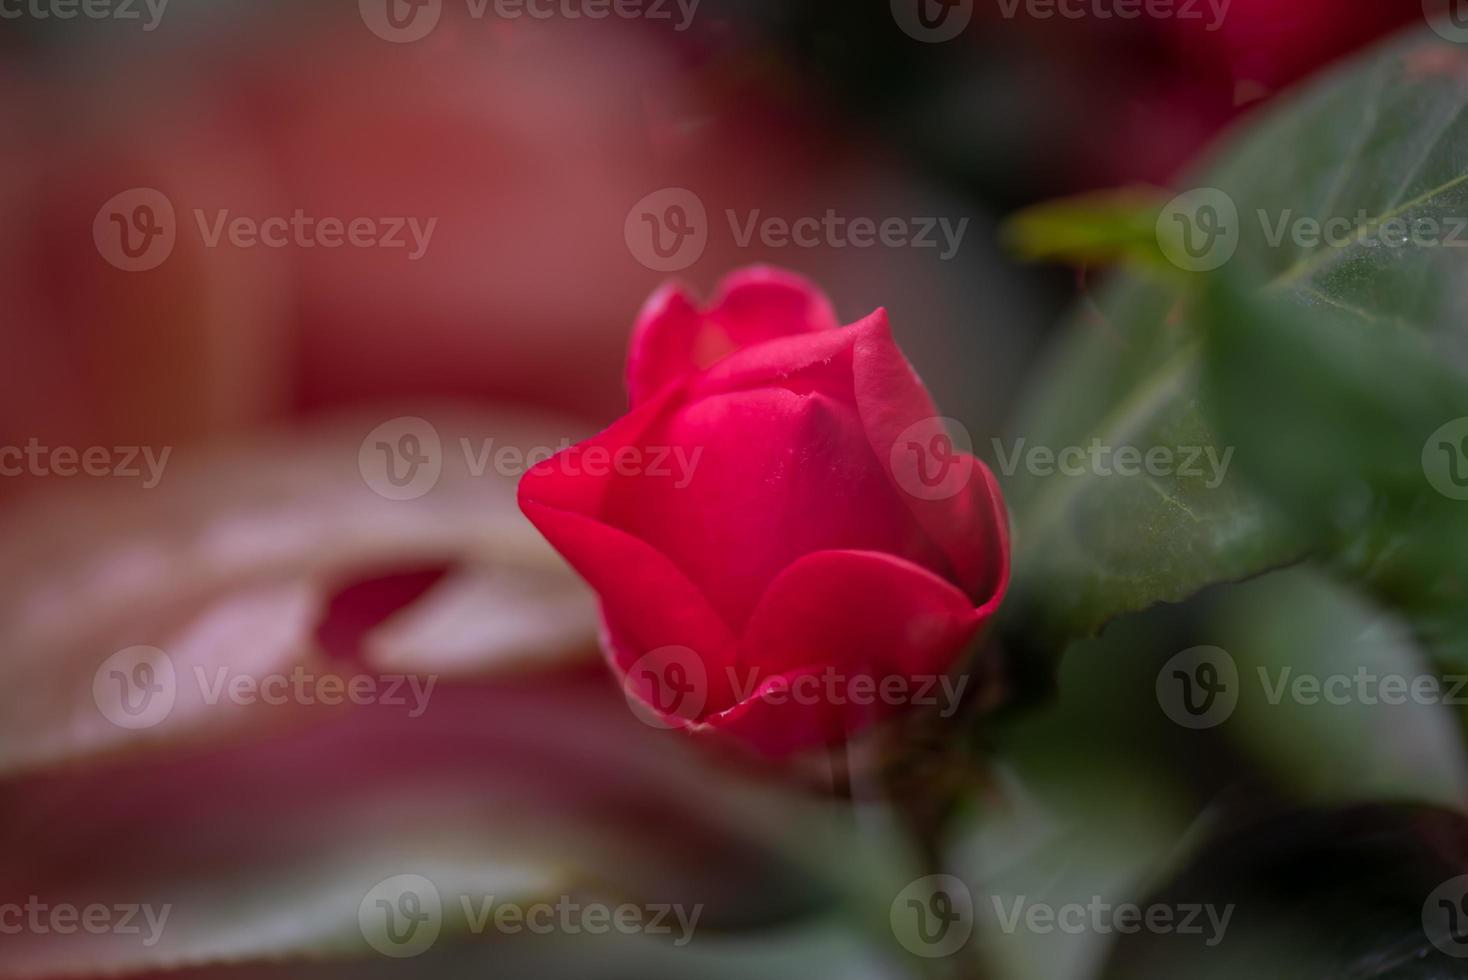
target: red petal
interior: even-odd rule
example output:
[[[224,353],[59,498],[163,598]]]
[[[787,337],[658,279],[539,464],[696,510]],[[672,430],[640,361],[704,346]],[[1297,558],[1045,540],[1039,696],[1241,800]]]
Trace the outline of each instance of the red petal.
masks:
[[[706,310],[700,311],[680,284],[670,284],[658,290],[643,308],[634,327],[628,359],[628,386],[633,406],[639,405],[669,384],[703,370],[726,355],[749,346],[785,336],[834,329],[838,323],[828,298],[802,276],[769,267],[757,266],[735,272],[722,281],[715,299]]]
[[[771,582],[793,562],[812,552],[837,549],[881,551],[905,556],[943,574],[949,574],[947,559],[898,498],[879,462],[872,455],[862,423],[852,406],[820,394],[797,394],[781,388],[761,388],[705,396],[673,411],[646,434],[646,442],[674,448],[682,459],[696,460],[686,486],[673,479],[627,479],[613,481],[605,500],[603,519],[656,547],[696,583],[733,631],[738,632]]]
[[[885,311],[880,309],[850,329],[858,332],[853,354],[856,403],[872,448],[906,506],[946,553],[962,588],[978,605],[987,603],[1005,583],[1008,563],[1008,527],[998,489],[986,467],[970,453],[952,445],[944,423],[923,384],[892,339]]]
[[[729,686],[745,699],[729,711],[709,717],[708,724],[777,755],[846,736],[907,706],[927,680],[948,674],[962,651],[988,616],[989,610],[975,610],[965,594],[932,572],[892,555],[865,551],[822,551],[804,556],[779,575],[761,599],[740,642],[739,667]],[[802,676],[819,675],[829,667],[835,675],[837,698],[769,698],[770,692]],[[859,705],[848,686],[856,678],[872,678],[874,685],[889,677],[905,679],[908,699]],[[758,684],[761,694],[748,694]]]
[[[623,671],[641,654],[666,645],[688,646],[704,658],[711,676],[723,677],[722,665],[734,663],[734,637],[695,585],[658,548],[602,520],[602,502],[614,477],[591,475],[575,464],[593,446],[613,451],[619,446],[634,445],[651,419],[666,404],[667,398],[650,402],[599,435],[531,468],[523,477],[519,489],[520,506],[529,519],[601,597],[604,619],[621,642],[611,645]],[[709,692],[711,703],[726,703],[717,687]]]

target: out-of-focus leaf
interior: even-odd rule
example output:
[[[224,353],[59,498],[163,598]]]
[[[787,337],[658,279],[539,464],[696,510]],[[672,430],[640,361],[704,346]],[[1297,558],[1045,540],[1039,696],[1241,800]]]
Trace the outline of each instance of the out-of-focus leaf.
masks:
[[[1453,805],[1468,799],[1468,772],[1457,721],[1458,706],[1468,694],[1457,681],[1438,682],[1431,660],[1418,648],[1406,625],[1314,570],[1300,568],[1271,574],[1223,591],[1207,616],[1206,634],[1236,665],[1240,689],[1233,711],[1215,730],[1260,772],[1272,777],[1279,795],[1303,805],[1336,805],[1395,798]]]
[[[1031,907],[1135,900],[1180,842],[1224,772],[1210,773],[1207,753],[1178,737],[1180,730],[1159,710],[1154,691],[1158,667],[1173,643],[1173,609],[1161,609],[1119,621],[1100,638],[1078,642],[1059,664],[1057,700],[991,733],[999,775],[991,792],[978,792],[958,820],[950,867],[972,892],[975,915],[973,940],[993,975],[1008,980],[1090,980],[1108,940],[1093,929],[1034,931],[1011,919],[1017,907],[1022,917]],[[1199,775],[1198,786],[1190,786],[1179,772]]]
[[[1067,929],[1053,923],[1030,929],[1014,912],[1136,903],[1172,874],[1178,854],[1195,835],[1266,798],[1276,805],[1335,805],[1386,799],[1458,803],[1468,784],[1453,711],[1444,705],[1366,703],[1331,703],[1269,702],[1284,667],[1287,686],[1307,674],[1338,694],[1329,677],[1365,671],[1375,676],[1428,677],[1432,667],[1402,626],[1311,565],[1208,590],[1179,607],[1163,606],[1118,620],[1100,638],[1076,642],[1059,665],[1056,700],[986,734],[1001,773],[990,793],[976,793],[961,820],[951,866],[972,892],[976,917],[974,940],[999,976],[1021,980],[1090,980],[1113,934],[1087,911]],[[1234,706],[1198,728],[1182,727],[1162,686],[1177,654],[1202,643],[1231,656],[1240,689]]]
[[[473,619],[439,621],[420,636],[389,622],[384,646],[397,670],[430,671],[453,649],[457,673],[481,665],[532,662],[540,652],[592,651],[590,596],[520,515],[514,499],[515,474],[478,467],[485,438],[502,447],[551,449],[574,434],[565,423],[525,421],[515,416],[442,411],[426,413],[439,434],[442,469],[435,484],[416,499],[391,499],[374,491],[358,462],[364,443],[384,418],[344,419],[301,434],[262,439],[229,449],[174,448],[155,487],[136,479],[99,477],[12,505],[0,523],[0,723],[0,774],[31,770],[104,752],[219,732],[243,724],[273,724],[299,713],[298,706],[240,705],[204,695],[221,668],[232,680],[290,673],[297,665],[320,676],[334,672],[313,647],[312,630],[333,587],[362,577],[430,564],[462,566],[484,602],[503,613],[503,632],[487,610]],[[175,708],[157,723],[135,729],[114,724],[100,708],[109,657],[137,646],[155,646],[171,659],[178,693]]]
[[[1344,980],[1443,980],[1468,976],[1468,959],[1461,958],[1462,935],[1428,927],[1450,922],[1433,898],[1446,885],[1450,904],[1463,896],[1449,883],[1468,872],[1468,824],[1460,813],[1421,806],[1376,806],[1339,810],[1314,810],[1295,813],[1210,840],[1175,881],[1142,903],[1171,910],[1176,923],[1187,908],[1198,908],[1202,931],[1143,929],[1131,935],[1117,935],[1102,980],[1158,980],[1182,977],[1227,980],[1243,977],[1329,977]],[[1208,908],[1228,923],[1220,930],[1206,926]]]
[[[1022,258],[1033,261],[1059,261],[1083,266],[1095,263],[1133,262],[1145,267],[1172,271],[1159,247],[1154,227],[1167,195],[1153,189],[1137,188],[1089,193],[1031,206],[1010,217],[1002,231],[1007,246]]]

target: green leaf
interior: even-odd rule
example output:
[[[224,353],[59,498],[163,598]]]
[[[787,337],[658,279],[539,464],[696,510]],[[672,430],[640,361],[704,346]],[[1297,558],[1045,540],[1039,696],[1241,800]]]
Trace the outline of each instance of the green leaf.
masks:
[[[1463,575],[1463,555],[1468,552],[1468,501],[1456,497],[1450,471],[1435,472],[1440,449],[1459,467],[1468,418],[1468,383],[1435,351],[1430,332],[1374,322],[1360,323],[1331,309],[1301,311],[1279,297],[1252,295],[1220,283],[1210,291],[1207,371],[1215,418],[1240,445],[1239,470],[1289,513],[1296,526],[1308,528],[1320,554],[1394,608],[1406,613],[1439,661],[1461,667],[1468,664],[1468,584]]]
[[[1199,398],[1200,347],[1195,326],[1180,319],[1182,294],[1170,285],[1127,279],[1108,289],[1099,309],[1106,312],[1077,322],[1003,444],[995,446],[999,472],[1016,519],[1015,586],[1006,626],[1029,642],[1058,651],[1068,639],[1092,634],[1117,614],[1142,610],[1160,601],[1179,602],[1207,584],[1244,578],[1301,557],[1305,543],[1281,514],[1245,487],[1231,469],[1228,443],[1218,436]],[[1127,447],[1170,452],[1169,464],[1121,476],[1105,460],[1074,475],[1033,466],[1030,450],[1071,451],[1094,447],[1115,452]]]
[[[1217,483],[1176,473],[1133,477],[1041,475],[1020,466],[1005,478],[1017,522],[1015,590],[1004,628],[1009,636],[1057,650],[1071,637],[1092,634],[1112,617],[1299,560],[1322,547],[1321,528],[1337,516],[1316,494],[1335,469],[1323,463],[1312,474],[1310,450],[1321,438],[1364,432],[1375,446],[1394,439],[1389,473],[1375,473],[1400,489],[1413,482],[1411,462],[1433,429],[1451,420],[1441,385],[1394,361],[1377,363],[1373,382],[1347,389],[1315,378],[1321,350],[1363,331],[1395,331],[1418,335],[1428,360],[1460,368],[1468,362],[1468,292],[1455,287],[1468,267],[1468,51],[1425,29],[1408,33],[1333,72],[1236,132],[1214,155],[1214,163],[1180,183],[1180,188],[1208,188],[1209,202],[1225,202],[1208,216],[1223,251],[1196,267],[1221,271],[1163,278],[1123,277],[1080,311],[1011,431],[1031,445],[1177,447],[1185,442],[1265,463],[1233,468]],[[1207,351],[1236,384],[1230,405],[1248,412],[1255,425],[1223,429],[1204,396],[1203,334],[1212,325]],[[1429,585],[1407,568],[1382,592],[1398,598]],[[1281,328],[1314,317],[1329,325],[1314,337],[1291,337]],[[1438,545],[1435,570],[1447,569],[1456,546]],[[1267,326],[1241,304],[1269,305]],[[1370,548],[1369,562],[1392,561],[1389,547]],[[1298,392],[1318,413],[1297,419]],[[1225,277],[1238,299],[1207,284]],[[1369,362],[1369,344],[1342,358]],[[1308,427],[1306,436],[1288,437],[1296,424]],[[1367,560],[1356,561],[1356,573],[1368,574]],[[1162,247],[1176,259],[1176,241]]]

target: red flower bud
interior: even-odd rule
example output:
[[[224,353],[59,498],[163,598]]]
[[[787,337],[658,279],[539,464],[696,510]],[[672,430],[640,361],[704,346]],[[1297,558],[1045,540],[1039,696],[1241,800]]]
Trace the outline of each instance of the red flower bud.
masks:
[[[709,308],[700,310],[677,285],[664,287],[650,299],[634,328],[628,367],[633,409],[604,432],[532,468],[519,485],[521,509],[601,596],[606,652],[634,698],[665,724],[696,731],[721,730],[775,756],[841,739],[903,706],[953,686],[937,684],[999,604],[1008,580],[1008,525],[993,474],[969,453],[956,450],[924,387],[892,340],[884,310],[840,328],[828,300],[799,276],[755,267],[730,276]]]

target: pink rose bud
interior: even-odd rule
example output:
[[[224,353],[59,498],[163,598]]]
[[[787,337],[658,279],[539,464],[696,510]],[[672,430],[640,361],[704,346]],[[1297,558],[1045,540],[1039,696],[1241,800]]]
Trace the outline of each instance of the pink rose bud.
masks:
[[[676,284],[662,288],[648,301],[634,329],[627,368],[633,409],[604,432],[532,468],[519,485],[522,511],[601,596],[604,647],[641,715],[667,727],[726,733],[773,757],[839,741],[897,710],[954,690],[946,675],[1002,600],[1008,578],[1008,524],[999,488],[986,466],[954,445],[926,390],[891,337],[885,310],[840,328],[828,299],[808,282],[784,271],[756,267],[730,275],[709,307],[700,310]]]

